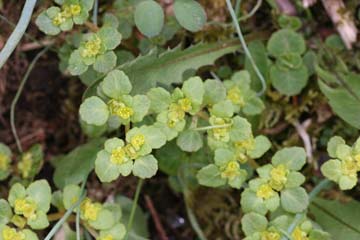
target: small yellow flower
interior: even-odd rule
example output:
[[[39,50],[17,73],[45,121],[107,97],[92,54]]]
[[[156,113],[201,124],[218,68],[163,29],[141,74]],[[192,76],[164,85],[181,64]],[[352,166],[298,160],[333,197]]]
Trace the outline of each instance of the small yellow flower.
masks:
[[[138,154],[136,150],[131,144],[127,144],[124,148],[124,150],[126,154],[126,156],[127,156],[131,159],[136,159],[138,156]]]
[[[211,130],[213,136],[216,140],[226,142],[229,140],[229,135],[230,127],[222,127],[220,128],[215,128]],[[229,123],[225,120],[225,119],[217,117],[211,117],[210,121],[212,126],[220,125],[224,125]]]
[[[22,232],[18,232],[13,228],[11,228],[7,226],[5,226],[2,231],[2,236],[3,240],[25,240],[26,235]]]
[[[355,153],[354,158],[357,164],[358,170],[360,170],[360,153],[356,154]]]
[[[271,178],[270,182],[270,186],[274,189],[278,191],[281,191],[286,183],[287,181],[287,176],[289,172],[285,165],[281,164],[276,167],[273,168],[270,173]]]
[[[86,42],[84,48],[81,53],[81,56],[85,58],[95,57],[99,54],[101,49],[102,43],[101,39],[97,36],[96,35],[95,39],[90,40]]]
[[[292,234],[292,236],[291,234],[293,240],[309,240],[308,236],[307,238],[307,233],[303,231],[298,227],[296,227]]]
[[[86,198],[81,204],[80,208],[82,215],[83,219],[86,221],[94,221],[97,219],[99,212],[101,209],[101,205],[97,203],[92,203],[90,199],[88,198]]]
[[[65,15],[61,12],[60,12],[52,19],[52,23],[56,26],[59,26],[60,25],[66,21],[66,17],[63,16]]]
[[[17,164],[18,168],[21,173],[23,178],[28,178],[31,170],[32,169],[33,159],[32,154],[30,153],[25,153],[22,157],[21,161]]]
[[[237,176],[239,175],[240,166],[238,162],[236,161],[230,161],[222,171],[221,176],[223,178],[233,179]]]
[[[351,160],[346,160],[348,161],[342,161],[341,168],[343,174],[350,177],[357,178],[357,173],[358,167],[357,169],[357,164],[356,162]]]
[[[8,170],[10,162],[10,159],[7,155],[0,153],[0,170],[4,171]]]
[[[76,16],[80,14],[81,12],[81,6],[78,4],[71,4],[70,7],[70,11],[72,15],[72,16]]]
[[[113,240],[113,236],[109,234],[106,235],[101,237],[100,236],[99,240]]]
[[[28,199],[16,199],[15,202],[14,210],[16,214],[21,215],[22,215],[26,218],[31,220],[35,220],[37,216],[36,215],[37,206],[36,203]]]
[[[19,228],[22,228],[20,229],[24,228],[27,222],[28,221],[24,218],[18,215],[14,215],[11,220],[12,223]]]
[[[235,142],[235,144],[236,148],[245,149],[246,151],[250,151],[254,149],[255,145],[255,141],[254,138],[249,138],[249,139],[241,141]]]
[[[269,184],[265,184],[261,185],[258,189],[256,193],[257,197],[265,199],[268,199],[272,197],[275,193],[275,192],[271,187]]]
[[[180,99],[178,102],[179,105],[181,109],[185,112],[189,112],[192,108],[191,100],[187,98],[182,98],[184,99]]]
[[[129,119],[134,113],[133,109],[127,106],[123,103],[119,101],[113,99],[109,101],[108,105],[110,109],[111,114],[115,115],[123,119]]]
[[[142,134],[138,134],[132,137],[130,142],[131,144],[135,149],[137,152],[145,143],[145,136]]]
[[[279,233],[278,232],[270,231],[265,231],[261,233],[261,240],[280,240],[281,237]]]
[[[172,128],[175,127],[176,123],[184,119],[185,117],[185,112],[180,105],[173,103],[172,103],[169,108],[168,115],[167,114],[168,120],[168,126]]]
[[[244,99],[240,90],[238,87],[235,86],[229,90],[228,91],[227,95],[227,99],[229,99],[233,104],[240,105],[240,107],[243,107],[245,104]]]
[[[119,147],[112,150],[110,158],[110,161],[115,164],[122,164],[127,161],[126,153],[125,152],[124,148],[120,147]]]

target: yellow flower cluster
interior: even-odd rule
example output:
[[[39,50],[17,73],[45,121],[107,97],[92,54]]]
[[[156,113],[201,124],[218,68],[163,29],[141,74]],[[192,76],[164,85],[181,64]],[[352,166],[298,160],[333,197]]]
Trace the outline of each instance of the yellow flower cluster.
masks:
[[[230,135],[229,136],[230,129],[230,125],[229,127],[225,127],[217,128],[212,129],[211,132],[215,140],[226,142],[229,141]],[[229,120],[223,118],[212,116],[209,121],[210,122],[212,126],[223,125],[229,124]]]
[[[96,221],[100,210],[101,210],[102,207],[101,204],[97,203],[92,203],[90,199],[88,198],[86,198],[81,204],[80,209],[82,218],[86,221]]]
[[[227,95],[227,99],[229,99],[232,103],[241,106],[239,107],[243,107],[245,104],[244,98],[240,90],[237,86],[235,86],[228,90]]]
[[[36,215],[37,206],[35,202],[29,199],[16,199],[15,202],[14,210],[16,214],[21,215],[22,215],[26,218],[31,220],[35,220],[37,216]]]
[[[25,153],[22,157],[21,161],[17,164],[19,170],[21,173],[23,178],[25,178],[29,177],[30,172],[32,167],[33,162],[33,158],[31,153]]]
[[[263,231],[261,234],[261,240],[280,240],[281,237],[279,233],[274,231],[270,231],[266,230],[267,231]]]
[[[130,107],[126,106],[123,102],[113,99],[108,102],[108,104],[109,108],[112,115],[115,115],[121,118],[126,120],[130,118],[134,113],[133,109]]]
[[[299,227],[296,227],[292,233],[292,235],[291,235],[293,240],[309,240],[309,237],[307,236],[308,234],[300,229]]]
[[[273,168],[270,172],[270,180],[266,183],[262,184],[258,189],[256,193],[257,197],[265,199],[268,199],[272,197],[276,192],[274,191],[281,191],[284,187],[287,181],[287,176],[289,172],[285,165],[281,164]]]
[[[136,134],[130,139],[130,143],[129,143],[124,147],[119,147],[113,150],[111,153],[110,159],[112,163],[117,164],[122,164],[130,160],[131,159],[136,159],[138,155],[138,152],[145,143],[145,136],[142,134]]]
[[[179,100],[178,99],[177,103],[173,103],[169,106],[168,117],[168,126],[172,128],[175,127],[175,126],[177,123],[185,118],[185,113],[186,113],[192,110],[191,100],[187,98],[184,98]]]
[[[0,153],[0,170],[4,171],[8,170],[10,161],[10,159],[7,155]]]
[[[230,180],[231,180],[238,176],[240,173],[239,174],[240,167],[239,163],[236,161],[231,161],[229,162],[228,162],[224,169],[221,170],[221,176],[222,178],[226,178]]]
[[[97,240],[113,240],[113,236],[109,234],[106,235],[101,237]]]
[[[72,17],[78,16],[81,12],[81,6],[78,4],[72,4],[70,5],[64,5],[61,12],[60,12],[54,17],[52,21],[55,26],[58,26],[65,22],[68,19]]]
[[[237,158],[240,162],[240,163],[244,163],[247,162],[248,158],[246,154],[247,153],[251,151],[255,148],[255,141],[253,137],[250,138],[242,141],[238,141],[234,143],[236,152]]]
[[[99,37],[95,35],[94,39],[93,39],[86,41],[84,47],[80,53],[81,57],[86,58],[90,58],[95,57],[100,53],[102,45],[102,41]],[[116,107],[116,102],[115,105]]]
[[[24,233],[20,231],[18,232],[13,228],[11,228],[7,226],[5,226],[2,231],[2,236],[3,240],[25,240],[25,236],[26,237]]]

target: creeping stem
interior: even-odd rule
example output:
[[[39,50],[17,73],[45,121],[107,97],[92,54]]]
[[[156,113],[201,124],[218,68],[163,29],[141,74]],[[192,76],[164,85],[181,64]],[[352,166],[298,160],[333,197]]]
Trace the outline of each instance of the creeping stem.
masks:
[[[32,14],[37,1],[35,0],[26,0],[24,7],[22,11],[21,16],[16,27],[8,39],[5,45],[1,51],[0,54],[0,69],[1,69],[16,47],[24,34],[29,23],[31,19]]]

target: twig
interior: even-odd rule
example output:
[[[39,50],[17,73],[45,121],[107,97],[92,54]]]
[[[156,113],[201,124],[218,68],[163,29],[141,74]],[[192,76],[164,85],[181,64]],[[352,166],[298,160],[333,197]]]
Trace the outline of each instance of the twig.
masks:
[[[308,163],[313,163],[313,153],[311,139],[309,135],[306,130],[308,128],[312,121],[311,119],[307,119],[301,124],[298,122],[297,121],[294,123],[293,124],[302,140],[303,141],[306,152],[306,154],[308,159]]]
[[[162,240],[168,240],[168,238],[166,235],[166,233],[163,227],[157,212],[150,197],[147,195],[145,195],[145,198],[146,204],[151,214],[155,224],[155,226],[159,234],[159,238]]]
[[[3,49],[1,50],[0,55],[0,69],[1,69],[16,47],[24,34],[29,23],[31,19],[32,14],[37,1],[35,0],[26,0],[25,4],[22,11],[20,19],[17,25],[12,33],[8,39]]]
[[[51,45],[55,44],[53,40],[44,40],[40,42],[32,42],[24,44],[21,47],[20,45],[20,50],[23,51],[29,51],[37,49]]]
[[[50,46],[47,47],[42,50],[42,51],[37,54],[29,66],[22,80],[14,98],[14,99],[11,104],[10,115],[10,119],[11,129],[13,134],[19,151],[22,152],[22,148],[21,143],[18,136],[15,125],[15,108],[18,100],[21,94],[27,80],[31,72],[39,58],[45,53],[47,52]]]

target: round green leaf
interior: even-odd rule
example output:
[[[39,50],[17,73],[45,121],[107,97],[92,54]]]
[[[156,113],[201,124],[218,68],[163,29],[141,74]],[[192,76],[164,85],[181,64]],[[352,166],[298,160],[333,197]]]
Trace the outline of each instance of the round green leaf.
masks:
[[[206,22],[207,16],[206,18],[206,13],[202,6],[197,2],[193,0],[176,0],[174,6],[174,10],[175,16],[177,20],[180,24],[181,26],[190,31],[195,32],[201,30],[204,25]]]
[[[222,178],[221,179],[221,174],[218,167],[214,164],[210,164],[200,169],[196,176],[199,183],[199,184],[210,187],[218,187],[224,185],[226,182],[226,180]]]
[[[204,91],[205,89],[204,96],[204,103],[207,104],[211,105],[215,104],[220,101],[224,100],[226,97],[226,89],[224,85],[221,81],[215,80],[206,80],[204,83]]]
[[[303,188],[299,187],[295,188],[292,188],[286,189],[281,192],[281,204],[284,210],[291,213],[298,213],[303,211],[307,208],[309,204],[309,200],[307,192]]]
[[[35,219],[28,219],[27,223],[32,229],[37,230],[44,229],[48,227],[49,226],[49,222],[46,213],[45,213],[41,211],[39,212],[37,212],[36,217]]]
[[[120,174],[120,173],[117,166],[110,161],[110,154],[102,149],[97,155],[97,157],[95,161],[95,171],[101,182],[110,182],[118,178]]]
[[[136,176],[144,179],[145,178],[149,178],[153,177],[156,173],[158,169],[158,165],[157,161],[153,155],[148,155],[139,158],[135,160],[133,167],[133,174]]]
[[[177,139],[177,144],[183,151],[188,152],[195,152],[202,148],[203,144],[203,138],[201,134],[197,131],[190,130],[186,130],[186,131],[181,132]]]
[[[300,65],[302,66],[297,69],[289,69],[281,68],[277,65],[273,65],[270,69],[270,78],[273,86],[281,93],[290,96],[296,95],[300,93],[301,91],[306,85],[308,81],[308,71],[305,65]]]
[[[51,18],[50,18],[48,14],[49,10],[51,12],[60,12],[60,8],[56,7],[52,7],[47,10],[42,12],[36,19],[35,23],[41,31],[48,35],[56,35],[60,33],[61,32],[60,28],[54,25]]]
[[[166,137],[162,131],[161,132],[160,128],[153,126],[142,126],[140,129],[140,131],[143,135],[144,133],[146,143],[150,145],[152,149],[158,149],[165,145],[166,141]]]
[[[160,87],[150,89],[147,95],[151,102],[150,109],[150,111],[157,113],[159,113],[167,109],[171,102],[171,97],[169,92],[164,89]]]
[[[290,29],[283,29],[278,31],[273,34],[272,35],[268,43],[267,48],[270,54],[276,57],[278,57],[287,53],[293,53],[302,54],[305,52],[306,48],[304,38],[298,33]]]
[[[116,28],[108,27],[102,27],[97,34],[98,34],[99,37],[107,50],[112,50],[114,49],[120,44],[122,36],[121,35],[117,30]]]
[[[253,150],[249,152],[249,156],[254,159],[259,158],[268,151],[271,147],[271,143],[269,139],[266,136],[260,135],[254,139],[255,141],[255,146]]]
[[[69,72],[73,75],[80,75],[86,72],[88,68],[88,66],[84,63],[83,59],[80,54],[80,50],[76,50],[72,52],[69,59],[68,68]]]
[[[119,147],[123,147],[124,146],[124,142],[123,140],[116,137],[109,139],[105,141],[104,145],[104,149],[109,153],[110,153],[115,149]]]
[[[113,51],[109,51],[97,57],[93,66],[94,70],[95,70],[101,73],[105,73],[111,70],[116,66],[116,62],[117,58],[115,53]]]
[[[72,184],[65,186],[63,192],[63,202],[65,209],[69,209],[70,208],[78,201],[81,194],[81,190],[79,186],[77,185]]]
[[[265,216],[263,216],[257,213],[252,212],[244,215],[241,221],[242,227],[243,230],[246,236],[249,236],[255,233],[264,231],[267,228],[268,222]]]
[[[114,217],[111,211],[105,208],[102,208],[99,212],[96,220],[94,221],[89,221],[89,225],[95,229],[100,230],[105,230],[110,228],[114,225],[115,221]]]
[[[22,231],[25,235],[25,239],[28,240],[38,240],[38,238],[36,234],[32,231],[27,229],[26,229]]]
[[[215,157],[214,155],[215,164],[218,166],[222,166],[226,164],[230,161],[231,161],[235,160],[235,156],[236,157],[233,151],[230,150],[225,148],[219,148],[215,150]]]
[[[341,137],[337,136],[333,136],[329,141],[327,145],[327,151],[330,157],[335,158],[338,156],[336,154],[337,146],[341,144],[345,144],[345,140]]]
[[[201,105],[203,101],[204,92],[205,92],[202,79],[199,77],[192,77],[185,81],[182,87],[182,91],[184,92],[185,96],[189,98],[192,102],[196,104]]]
[[[306,154],[304,149],[299,147],[289,147],[283,149],[276,152],[272,159],[272,163],[276,166],[283,164],[288,168],[291,170],[299,171],[305,164],[306,160]]]
[[[50,208],[51,198],[52,197],[51,193],[51,189],[49,183],[45,180],[38,180],[28,185],[30,186],[26,189],[27,193],[31,198],[33,200],[36,202],[38,208],[37,209],[42,211],[46,214],[48,212]]]
[[[22,185],[19,183],[15,183],[15,184],[11,186],[8,197],[8,200],[11,206],[14,207],[16,199],[22,199],[26,197],[26,190],[23,185]]]
[[[6,200],[2,199],[0,199],[0,225],[4,225],[8,223],[12,217],[13,215],[11,208],[9,204]]]
[[[148,37],[153,37],[159,34],[161,31],[163,27],[164,23],[164,13],[162,7],[156,2],[152,0],[148,0],[150,1],[144,1],[140,3],[136,6],[134,17],[135,21],[135,23],[140,32]]]
[[[132,90],[132,86],[128,77],[123,71],[117,70],[113,70],[107,74],[102,83],[101,86],[102,91],[109,97],[115,99],[119,99],[123,95],[129,94]]]
[[[298,187],[304,183],[305,181],[305,176],[302,174],[298,172],[293,171],[289,173],[287,177],[287,181],[285,185],[285,188],[291,188]]]
[[[212,106],[211,113],[218,117],[227,118],[229,118],[233,116],[234,112],[234,108],[232,102],[229,100],[225,100],[218,102]]]
[[[262,199],[257,197],[255,192],[254,192],[249,189],[245,189],[243,193],[241,195],[241,207],[244,213],[253,212],[260,213],[258,214],[264,215],[267,213],[267,209]]]
[[[98,97],[95,96],[88,98],[81,104],[79,112],[82,120],[87,123],[90,124],[98,126],[104,125],[107,121],[109,117],[109,111],[107,105]]]
[[[150,102],[149,98],[145,95],[135,95],[133,99],[133,103],[132,107],[134,111],[134,113],[130,120],[133,122],[141,122],[148,112],[150,107]]]

